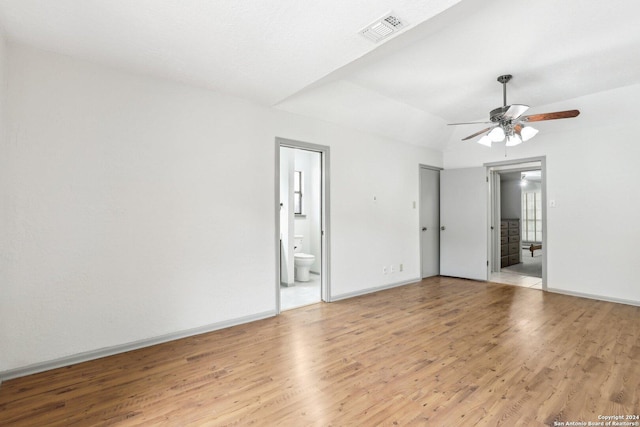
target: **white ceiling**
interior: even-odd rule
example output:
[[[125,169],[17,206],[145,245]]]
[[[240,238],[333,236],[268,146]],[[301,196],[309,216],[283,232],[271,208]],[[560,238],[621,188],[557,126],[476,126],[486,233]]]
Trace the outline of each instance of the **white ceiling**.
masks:
[[[459,0],[406,1],[368,0],[327,0],[312,2],[293,0],[261,0],[245,1],[223,0],[0,0],[0,24],[10,39],[49,50],[116,66],[190,82],[269,105],[277,102],[374,49],[377,45],[357,34],[358,31],[393,8],[399,14],[407,17],[409,24],[416,24],[438,13]]]
[[[196,84],[277,108],[393,137],[398,140],[442,149],[454,130],[445,123],[488,119],[488,111],[502,104],[502,90],[495,77],[509,72],[515,76],[508,86],[508,102],[531,105],[530,113],[547,112],[540,107],[611,89],[640,83],[640,3],[633,0],[562,2],[554,0],[538,0],[533,2],[453,0],[324,0],[320,2],[302,2],[298,0],[265,0],[248,2],[205,0],[0,0],[0,24],[9,40],[126,69]],[[410,24],[401,33],[377,45],[359,35],[358,31],[390,10]]]

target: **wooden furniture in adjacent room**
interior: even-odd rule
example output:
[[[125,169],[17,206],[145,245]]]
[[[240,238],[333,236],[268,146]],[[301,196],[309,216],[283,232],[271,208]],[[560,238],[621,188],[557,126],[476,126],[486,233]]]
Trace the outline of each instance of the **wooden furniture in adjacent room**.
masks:
[[[519,263],[521,254],[520,245],[520,219],[501,219],[501,268],[507,267]]]
[[[531,244],[529,248],[532,258],[534,255],[534,251],[537,250],[542,249],[542,244]]]

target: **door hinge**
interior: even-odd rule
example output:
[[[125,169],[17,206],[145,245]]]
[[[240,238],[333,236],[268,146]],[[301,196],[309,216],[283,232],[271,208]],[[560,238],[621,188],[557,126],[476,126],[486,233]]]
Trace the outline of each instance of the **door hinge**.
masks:
[[[489,180],[488,175],[486,178],[486,181],[488,184]]]
[[[487,259],[487,266],[489,266],[489,261]]]

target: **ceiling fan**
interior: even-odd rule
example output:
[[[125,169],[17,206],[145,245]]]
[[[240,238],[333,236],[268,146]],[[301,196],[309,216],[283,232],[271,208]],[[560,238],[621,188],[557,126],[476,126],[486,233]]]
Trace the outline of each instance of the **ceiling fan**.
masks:
[[[500,75],[497,79],[503,86],[503,106],[492,110],[490,113],[490,122],[477,122],[455,123],[449,125],[478,124],[483,123],[492,125],[462,139],[463,141],[471,139],[480,135],[484,135],[477,142],[486,146],[491,147],[492,142],[498,142],[506,139],[506,146],[515,146],[531,138],[537,134],[538,130],[528,125],[531,122],[569,118],[577,117],[581,112],[578,110],[571,110],[523,116],[530,106],[519,104],[515,104],[507,105],[506,90],[506,84],[512,79],[512,75]]]

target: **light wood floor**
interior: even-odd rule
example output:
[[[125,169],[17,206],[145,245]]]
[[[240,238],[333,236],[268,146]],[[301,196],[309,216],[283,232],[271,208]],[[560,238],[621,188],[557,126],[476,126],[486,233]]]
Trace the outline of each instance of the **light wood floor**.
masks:
[[[341,426],[416,425],[442,426],[553,425],[554,421],[598,421],[598,415],[640,414],[640,308],[542,292],[525,288],[447,278],[430,278],[416,284],[329,304],[319,304],[288,311],[277,317],[5,382],[0,388],[0,426],[171,425]]]

